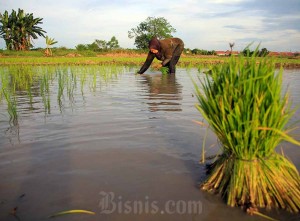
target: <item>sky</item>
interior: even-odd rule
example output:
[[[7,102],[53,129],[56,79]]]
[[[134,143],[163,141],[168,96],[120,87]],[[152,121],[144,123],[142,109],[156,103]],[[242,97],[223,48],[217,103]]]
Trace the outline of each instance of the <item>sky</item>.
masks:
[[[17,10],[21,8],[27,13],[33,13],[34,17],[43,18],[43,23],[39,26],[48,32],[45,34],[57,41],[56,48],[61,46],[72,48],[79,44],[92,44],[96,39],[109,41],[114,35],[122,48],[135,48],[134,39],[128,38],[128,31],[135,28],[149,17],[164,17],[177,31],[171,35],[183,39],[186,48],[194,49],[195,48],[207,50],[230,50],[229,42],[235,43],[233,50],[241,51],[249,44],[253,42],[253,48],[259,44],[261,48],[265,47],[270,51],[300,51],[300,0],[172,0],[168,1],[158,0],[53,0],[1,0],[0,7],[0,14],[7,10],[10,14],[12,9]],[[45,39],[41,37],[33,42],[35,47],[45,47]],[[0,48],[5,48],[4,40],[0,38]]]

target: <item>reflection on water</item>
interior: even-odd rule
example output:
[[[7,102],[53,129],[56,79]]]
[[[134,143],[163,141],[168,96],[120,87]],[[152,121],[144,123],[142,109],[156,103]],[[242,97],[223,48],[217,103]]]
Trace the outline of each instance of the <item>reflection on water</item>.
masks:
[[[143,81],[139,81],[143,84],[146,84],[148,89],[148,95],[149,102],[146,103],[149,105],[149,110],[154,112],[157,111],[182,111],[181,104],[180,100],[182,100],[181,91],[181,86],[176,80],[175,75],[157,74],[151,75],[144,75],[140,76],[145,80]]]

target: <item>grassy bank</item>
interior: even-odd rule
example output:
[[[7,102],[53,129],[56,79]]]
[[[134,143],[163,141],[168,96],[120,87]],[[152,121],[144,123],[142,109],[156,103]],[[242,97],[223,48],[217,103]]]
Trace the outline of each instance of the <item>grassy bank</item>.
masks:
[[[42,51],[25,51],[21,52],[3,51],[0,52],[0,65],[20,65],[18,64],[27,65],[58,65],[62,64],[67,65],[100,65],[107,64],[130,65],[142,65],[146,58],[147,53],[140,51],[121,50],[112,52],[105,52],[97,53],[90,51],[81,52],[74,50],[66,50],[62,51],[54,51],[54,57],[45,57]],[[229,57],[209,56],[205,56],[189,55],[183,54],[178,64],[181,67],[189,67],[210,66],[215,64],[224,63],[228,62]],[[275,57],[269,59],[274,59],[277,68],[281,66],[281,65],[285,68],[300,68],[300,58],[285,58]],[[155,58],[154,65],[160,63]]]

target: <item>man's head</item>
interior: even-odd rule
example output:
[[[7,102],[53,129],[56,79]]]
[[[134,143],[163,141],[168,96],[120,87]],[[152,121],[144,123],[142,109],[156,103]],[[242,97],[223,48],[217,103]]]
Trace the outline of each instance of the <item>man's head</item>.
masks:
[[[161,49],[159,40],[155,37],[153,37],[149,42],[149,48],[152,53],[157,54]]]

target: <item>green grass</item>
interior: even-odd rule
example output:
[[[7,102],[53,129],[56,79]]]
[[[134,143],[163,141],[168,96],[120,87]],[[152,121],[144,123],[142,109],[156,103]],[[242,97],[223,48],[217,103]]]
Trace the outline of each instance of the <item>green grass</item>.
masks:
[[[282,95],[282,69],[276,74],[274,61],[267,58],[261,59],[254,55],[249,58],[242,57],[232,58],[225,64],[214,66],[204,79],[199,78],[200,83],[194,83],[198,100],[197,108],[208,122],[221,144],[222,153],[209,167],[209,176],[203,184],[201,189],[221,194],[229,206],[245,206],[250,211],[257,207],[273,208],[282,208],[295,213],[299,212],[300,202],[300,180],[298,171],[292,163],[282,155],[276,152],[275,148],[284,140],[295,141],[287,135],[288,129],[287,125],[294,112],[291,108],[288,94]]]
[[[139,66],[143,64],[147,56],[146,52],[142,55],[140,51],[122,50],[107,52],[101,52],[101,53],[90,51],[78,51],[70,49],[52,49],[54,57],[45,57],[43,51],[44,50],[28,51],[0,51],[0,56],[3,55],[0,61],[0,65],[48,65],[56,65],[60,64],[69,65],[99,65],[104,64],[108,65],[112,64],[127,65],[135,65]],[[194,67],[198,68],[199,66],[210,67],[217,64],[228,63],[231,57],[204,56],[182,55],[177,66],[181,67],[190,68]],[[290,68],[300,67],[300,58],[275,58],[274,61],[277,67],[282,66]],[[160,63],[156,58],[153,63]],[[264,58],[257,58],[258,62]]]
[[[46,65],[69,64],[78,65],[85,64],[89,65],[98,64],[127,63],[129,63],[127,64],[139,62],[139,63],[143,62],[146,58],[130,58],[122,57],[118,58],[110,57],[2,57],[1,60],[1,65],[13,65],[17,64],[30,65]]]

